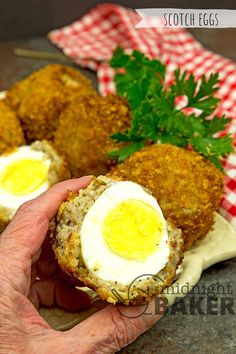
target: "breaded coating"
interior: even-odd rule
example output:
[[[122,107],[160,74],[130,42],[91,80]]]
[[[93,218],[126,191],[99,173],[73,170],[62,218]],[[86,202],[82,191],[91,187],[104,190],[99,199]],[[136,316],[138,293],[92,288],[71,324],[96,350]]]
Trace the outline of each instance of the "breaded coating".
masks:
[[[213,225],[214,221],[214,212],[219,206],[220,201],[224,191],[224,183],[222,173],[210,162],[203,159],[203,157],[194,152],[188,151],[169,144],[156,144],[147,147],[137,152],[121,164],[114,167],[108,175],[112,178],[117,177],[139,183],[148,188],[157,199],[160,206],[164,214],[165,218],[170,218],[178,228],[182,230],[185,242],[185,250],[189,249],[196,240],[204,238]]]
[[[45,67],[35,72],[25,79],[16,83],[7,93],[6,101],[17,113],[21,121],[28,144],[35,140],[40,140],[44,139],[51,140],[58,123],[58,119],[61,112],[71,99],[78,100],[83,96],[96,95],[96,91],[93,87],[91,82],[77,70],[71,67],[57,64],[53,64]]]
[[[87,286],[96,291],[101,298],[111,303],[122,303],[126,305],[134,305],[149,301],[156,295],[163,292],[165,288],[171,285],[176,274],[176,269],[181,262],[183,257],[183,239],[180,231],[168,222],[168,235],[169,233],[168,244],[170,249],[170,253],[168,261],[164,268],[157,274],[151,276],[138,279],[138,287],[132,284],[126,285],[111,281],[106,281],[100,278],[93,272],[86,268],[82,255],[80,232],[82,224],[86,214],[101,194],[116,181],[99,175],[97,179],[93,180],[89,186],[77,194],[70,194],[67,201],[62,204],[52,227],[53,248],[60,267],[63,271],[81,281]]]
[[[55,134],[54,144],[60,153],[64,154],[70,169],[73,176],[77,177],[89,174],[98,175],[106,173],[113,162],[107,158],[107,152],[116,147],[116,145],[110,136],[118,131],[125,131],[129,126],[131,118],[129,108],[125,100],[120,97],[113,95],[109,95],[105,97],[97,96],[84,97],[83,101],[72,102],[62,113],[60,117],[58,128]]]
[[[35,142],[31,144],[32,149],[38,151],[42,151],[47,157],[51,162],[48,172],[48,181],[50,186],[52,186],[57,183],[68,179],[71,177],[69,169],[66,161],[65,160],[52,145],[51,143],[44,140],[42,141],[35,141]]]
[[[25,141],[22,128],[21,129],[20,123],[15,113],[7,106],[3,100],[0,100],[0,154],[1,154],[6,150],[13,147],[16,147],[25,143]]]

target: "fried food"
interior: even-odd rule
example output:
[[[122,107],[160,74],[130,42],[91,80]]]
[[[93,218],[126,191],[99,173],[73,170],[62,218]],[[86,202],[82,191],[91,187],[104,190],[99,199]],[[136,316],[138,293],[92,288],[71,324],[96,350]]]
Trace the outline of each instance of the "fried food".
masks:
[[[54,222],[53,239],[53,248],[60,267],[68,274],[80,280],[86,285],[96,291],[102,299],[111,303],[138,304],[144,301],[150,301],[152,297],[160,293],[173,282],[176,273],[176,269],[183,257],[183,239],[179,230],[165,220],[158,204],[154,197],[146,190],[136,183],[111,179],[101,176],[92,181],[88,187],[77,194],[70,194],[67,201],[62,204]]]
[[[91,82],[77,70],[71,67],[57,64],[53,64],[45,67],[40,70],[35,72],[25,79],[16,83],[7,93],[6,101],[17,113],[21,121],[28,143],[33,141],[42,139],[51,140],[58,123],[58,119],[61,112],[71,99],[78,100],[83,96],[96,95],[96,91],[93,87]]]
[[[137,152],[123,163],[114,167],[108,175],[112,178],[117,177],[127,180],[131,180],[141,184],[149,189],[157,199],[164,214],[165,218],[170,218],[178,228],[181,228],[185,242],[184,246],[186,250],[190,248],[196,240],[204,238],[213,225],[214,221],[214,212],[219,206],[220,201],[224,191],[224,183],[222,174],[215,166],[198,154],[167,144],[156,144],[147,147]]]
[[[129,108],[125,100],[115,95],[109,95],[105,97],[97,96],[84,97],[83,101],[73,101],[62,113],[60,117],[58,128],[55,134],[54,144],[60,153],[64,155],[69,165],[72,175],[77,177],[89,174],[97,175],[106,173],[113,162],[107,158],[107,152],[116,147],[114,141],[109,137],[118,131],[123,131],[127,129],[131,121]]]
[[[20,123],[15,113],[7,106],[3,100],[0,100],[0,154],[4,152],[4,151],[13,147],[16,147],[25,143],[25,141],[22,129],[20,125]]]
[[[25,202],[36,197],[48,189],[49,187],[58,182],[69,178],[70,176],[69,171],[64,160],[55,150],[50,144],[45,141],[37,141],[29,146],[21,146],[17,148],[9,150],[0,156],[0,232],[4,231],[3,230],[14,215],[19,206]]]

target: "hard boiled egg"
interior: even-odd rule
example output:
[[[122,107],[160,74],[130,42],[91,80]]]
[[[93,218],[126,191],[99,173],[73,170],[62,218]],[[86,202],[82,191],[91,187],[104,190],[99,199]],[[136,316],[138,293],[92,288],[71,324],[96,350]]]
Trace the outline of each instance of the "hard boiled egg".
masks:
[[[156,274],[164,267],[168,260],[170,252],[167,242],[168,240],[167,225],[160,208],[155,198],[149,194],[138,184],[128,181],[122,181],[114,184],[105,190],[98,198],[89,210],[83,221],[81,229],[81,242],[82,256],[85,264],[89,271],[95,274],[100,278],[107,281],[116,281],[127,285],[137,277],[143,274]]]
[[[31,146],[22,146],[7,154],[0,156],[0,205],[11,210],[11,217],[19,207],[22,204],[26,201],[32,199],[48,189],[49,185],[47,175],[51,162],[47,156],[41,151],[34,151]]]
[[[40,142],[39,141],[27,146],[22,146],[8,151],[0,156],[0,225],[1,223],[1,217],[7,223],[12,218],[16,211],[23,203],[36,197],[47,190],[52,184],[69,176],[63,161],[52,147],[46,141]]]

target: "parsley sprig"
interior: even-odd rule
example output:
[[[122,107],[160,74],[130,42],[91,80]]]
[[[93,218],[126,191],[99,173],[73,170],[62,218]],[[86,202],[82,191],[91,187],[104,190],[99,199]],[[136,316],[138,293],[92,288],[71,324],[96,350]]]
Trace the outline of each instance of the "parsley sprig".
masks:
[[[179,68],[175,71],[172,85],[167,86],[165,81],[166,77],[166,66],[159,61],[150,59],[140,52],[135,49],[131,55],[126,54],[122,48],[118,47],[115,51],[110,62],[111,67],[115,69],[115,82],[118,95],[126,97],[130,106],[132,114],[131,128],[124,133],[118,132],[111,137],[117,142],[124,142],[125,144],[122,148],[112,151],[108,154],[112,158],[117,158],[119,163],[147,144],[154,143],[169,143],[184,148],[191,145],[193,149],[214,163],[218,168],[222,170],[222,166],[220,162],[221,157],[225,157],[228,153],[233,152],[232,138],[227,134],[223,137],[216,137],[215,134],[221,131],[225,130],[226,125],[230,122],[230,118],[215,116],[209,120],[209,116],[213,114],[218,105],[219,99],[215,97],[219,81],[218,74],[211,74],[208,79],[204,74],[198,82],[193,75],[186,72],[181,73]],[[187,100],[186,106],[179,108],[176,104],[176,98],[180,96],[185,96]],[[188,108],[195,108],[199,110],[200,114],[193,113],[188,116],[183,109]]]

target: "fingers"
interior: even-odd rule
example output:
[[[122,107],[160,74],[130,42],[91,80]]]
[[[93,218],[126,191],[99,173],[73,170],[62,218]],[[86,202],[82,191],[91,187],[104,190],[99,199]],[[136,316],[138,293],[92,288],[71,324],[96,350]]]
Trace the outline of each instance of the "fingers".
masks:
[[[59,183],[46,192],[41,195],[37,198],[24,204],[17,212],[15,216],[2,235],[0,239],[0,277],[2,272],[5,279],[6,278],[16,290],[28,296],[30,281],[30,269],[33,258],[34,262],[39,255],[39,251],[49,227],[49,222],[56,213],[60,205],[67,197],[68,190],[75,191],[86,187],[91,179],[91,177],[83,177],[83,178],[71,180]]]
[[[96,353],[114,353],[132,342],[139,336],[146,331],[157,321],[162,317],[164,310],[154,299],[146,306],[130,306],[128,307],[111,305],[93,315],[66,333],[69,338],[71,345],[79,345],[79,340],[81,346],[88,347],[91,352]]]
[[[69,275],[64,272],[59,268],[58,269],[58,275],[59,277],[67,282],[68,282],[72,285],[79,287],[80,287],[84,286],[84,282],[83,284],[79,279],[76,279],[76,278]]]
[[[32,286],[28,298],[34,305],[37,309],[40,307],[51,307],[56,306],[67,311],[74,312],[83,310],[88,309],[91,303],[91,299],[89,295],[81,290],[77,289],[64,280],[58,279],[44,279],[36,281]]]
[[[52,278],[57,272],[57,263],[52,247],[49,237],[48,235],[43,242],[42,247],[42,251],[39,259],[36,265],[37,272],[37,276],[40,278]]]
[[[48,278],[52,278],[56,276],[61,278],[73,285],[76,286],[83,286],[82,282],[75,278],[64,273],[58,266],[58,264],[55,258],[55,256],[50,239],[48,234],[43,242],[41,254],[39,259],[35,267],[37,271],[37,276],[41,279]]]
[[[73,312],[84,310],[89,308],[91,303],[91,299],[89,295],[83,291],[75,288],[75,287],[71,285],[67,282],[62,280],[58,280],[55,287],[55,303],[58,307],[68,311]]]

